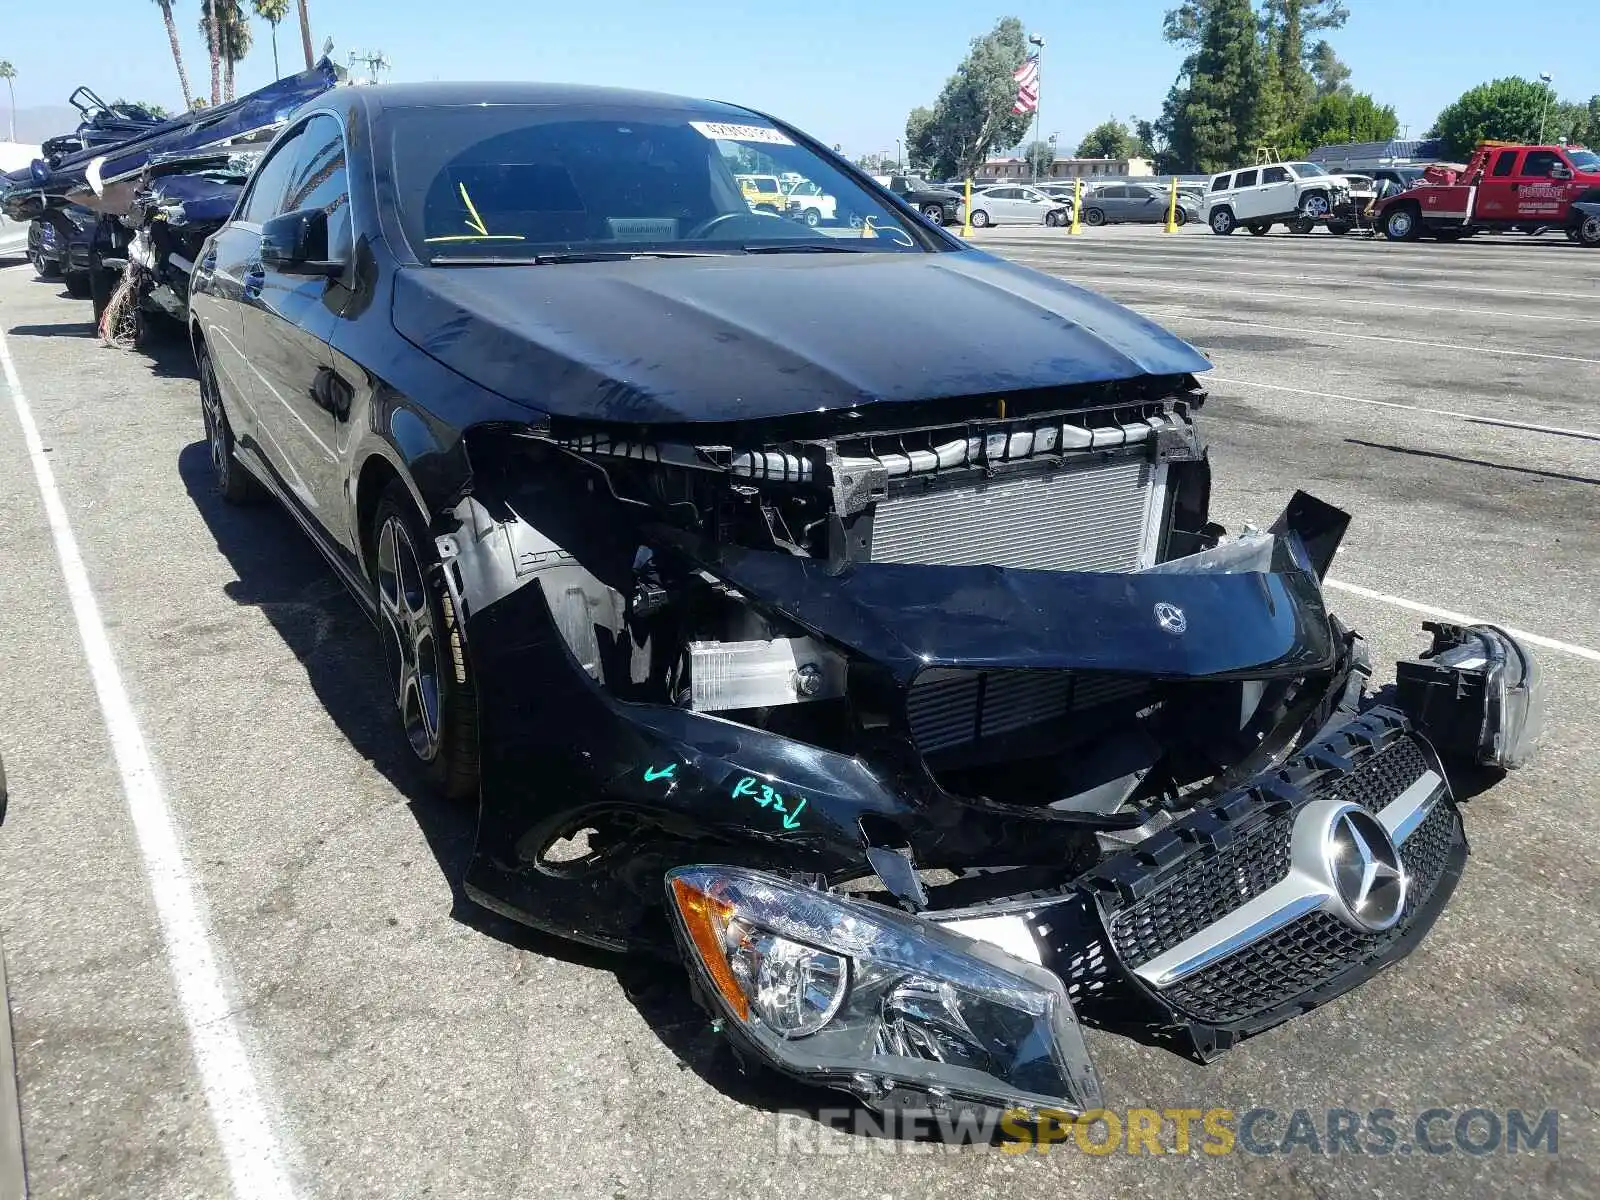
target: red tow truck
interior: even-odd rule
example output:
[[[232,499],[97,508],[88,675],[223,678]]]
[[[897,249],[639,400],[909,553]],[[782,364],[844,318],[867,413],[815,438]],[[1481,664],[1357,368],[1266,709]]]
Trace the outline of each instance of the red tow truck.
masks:
[[[1384,197],[1373,208],[1374,223],[1390,241],[1411,241],[1426,234],[1449,242],[1484,231],[1520,229],[1563,228],[1571,240],[1590,246],[1600,246],[1600,155],[1581,147],[1484,142],[1477,147],[1467,164],[1436,164],[1427,168],[1421,180],[1407,190]]]

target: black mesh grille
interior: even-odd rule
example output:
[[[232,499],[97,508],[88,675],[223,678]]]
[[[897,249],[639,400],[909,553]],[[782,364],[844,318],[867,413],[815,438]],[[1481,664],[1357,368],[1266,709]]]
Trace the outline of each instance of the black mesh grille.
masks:
[[[1326,786],[1315,789],[1318,797],[1356,803],[1373,812],[1378,812],[1431,768],[1419,743],[1410,738],[1401,738],[1381,750],[1357,770],[1337,778]]]
[[[1357,930],[1331,914],[1315,911],[1257,942],[1241,952],[1162,990],[1163,999],[1198,1021],[1222,1025],[1273,1009],[1321,986],[1352,967],[1382,956],[1407,930],[1418,907],[1427,902],[1441,878],[1460,830],[1459,818],[1451,804],[1439,802],[1400,850],[1411,882],[1401,920],[1391,929],[1378,933]]]
[[[1285,878],[1288,871],[1291,824],[1288,819],[1273,820],[1226,846],[1213,857],[1199,861],[1148,896],[1114,915],[1109,930],[1124,962],[1136,967],[1187,939]]]

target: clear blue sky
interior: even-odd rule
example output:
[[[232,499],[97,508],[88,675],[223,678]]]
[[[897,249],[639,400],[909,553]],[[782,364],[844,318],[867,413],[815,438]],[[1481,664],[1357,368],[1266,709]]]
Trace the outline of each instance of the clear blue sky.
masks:
[[[1042,86],[1042,133],[1057,132],[1066,148],[1106,116],[1156,116],[1181,57],[1159,37],[1166,0],[979,6],[957,0],[599,0],[591,3],[483,0],[423,4],[413,0],[309,0],[315,46],[331,35],[339,62],[351,48],[381,48],[393,61],[392,79],[535,79],[621,84],[735,101],[778,114],[853,155],[892,148],[911,106],[931,102],[973,38],[1012,13],[1047,39]],[[1600,90],[1595,40],[1578,32],[1600,28],[1592,0],[1550,0],[1521,10],[1500,0],[1349,0],[1352,20],[1330,38],[1354,72],[1352,83],[1394,106],[1414,137],[1424,132],[1440,108],[1468,87],[1500,75],[1553,73],[1558,96],[1585,99]],[[153,0],[4,0],[0,56],[16,65],[18,107],[60,104],[75,84],[86,81],[104,96],[148,99],[177,108],[180,93],[159,11]],[[210,86],[204,43],[197,31],[201,0],[174,0],[191,82],[200,91]],[[272,60],[266,24],[255,20],[256,46],[241,67],[239,93],[271,80]],[[293,6],[277,40],[286,67],[298,63],[299,36]]]

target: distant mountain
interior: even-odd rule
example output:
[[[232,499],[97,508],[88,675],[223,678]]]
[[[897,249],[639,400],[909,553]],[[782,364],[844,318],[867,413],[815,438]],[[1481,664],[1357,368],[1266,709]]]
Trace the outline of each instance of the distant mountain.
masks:
[[[76,110],[66,105],[19,107],[16,112],[16,140],[25,143],[39,143],[48,138],[74,130],[81,119]],[[0,140],[8,136],[10,112],[7,107],[0,105]]]

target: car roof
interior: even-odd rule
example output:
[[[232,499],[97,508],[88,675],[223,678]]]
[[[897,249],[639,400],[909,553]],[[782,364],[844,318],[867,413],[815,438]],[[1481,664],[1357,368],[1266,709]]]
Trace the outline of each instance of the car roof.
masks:
[[[345,109],[363,108],[373,113],[398,108],[496,105],[599,106],[698,112],[711,119],[744,119],[761,115],[754,110],[723,102],[631,89],[562,83],[516,82],[423,82],[348,86],[333,89],[312,101],[312,106]]]

